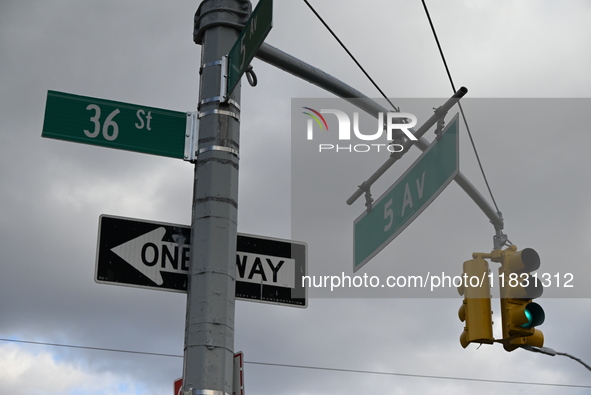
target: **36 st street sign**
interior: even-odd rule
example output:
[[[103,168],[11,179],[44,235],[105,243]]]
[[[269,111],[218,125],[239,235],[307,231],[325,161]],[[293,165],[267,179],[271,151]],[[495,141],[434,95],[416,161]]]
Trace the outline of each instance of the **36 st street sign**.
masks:
[[[187,123],[190,113],[173,111],[150,107],[65,93],[54,91],[48,91],[42,135],[44,137],[119,149],[183,159],[185,154],[185,138]]]
[[[458,173],[459,169],[459,126],[457,113],[444,129],[440,138],[432,143],[398,180],[375,202],[371,211],[365,212],[354,221],[354,259],[353,270],[357,271],[401,233],[412,221],[418,217],[433,200],[439,195]]]
[[[191,228],[187,226],[112,216],[102,215],[99,220],[95,282],[180,292],[186,292],[189,268]],[[301,307],[307,306],[306,290],[302,283],[302,277],[306,275],[306,243],[242,234],[238,234],[237,241],[236,268],[236,298],[240,299]]]

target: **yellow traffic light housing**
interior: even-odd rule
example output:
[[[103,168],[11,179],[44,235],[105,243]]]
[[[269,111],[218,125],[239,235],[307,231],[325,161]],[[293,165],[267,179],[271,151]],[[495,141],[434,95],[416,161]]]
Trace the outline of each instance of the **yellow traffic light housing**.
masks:
[[[471,343],[481,343],[491,344],[494,342],[492,330],[492,316],[491,303],[490,282],[488,262],[480,256],[474,256],[474,259],[464,262],[463,267],[462,285],[457,289],[464,298],[463,303],[458,312],[459,319],[465,323],[464,330],[460,337],[460,343],[464,349]]]
[[[522,345],[542,347],[544,342],[543,333],[534,328],[543,323],[546,315],[540,305],[531,301],[543,294],[543,287],[536,277],[529,273],[536,270],[540,267],[540,258],[536,251],[530,248],[518,251],[516,246],[511,246],[502,251],[496,249],[492,255],[492,260],[501,263],[499,270],[499,280],[501,297],[500,301],[501,305],[502,327],[503,337],[502,342],[505,350],[512,351]]]

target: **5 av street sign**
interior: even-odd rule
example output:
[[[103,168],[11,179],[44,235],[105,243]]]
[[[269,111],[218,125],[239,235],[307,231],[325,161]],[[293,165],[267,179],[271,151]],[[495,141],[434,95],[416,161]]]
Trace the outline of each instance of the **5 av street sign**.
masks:
[[[191,229],[187,226],[102,215],[99,220],[99,227],[95,278],[96,282],[181,292],[186,292],[189,267]],[[306,290],[302,285],[302,278],[306,273],[306,243],[242,234],[238,234],[236,262],[236,298],[241,299],[304,307],[307,305]]]
[[[272,20],[273,0],[260,0],[251,15],[230,51],[225,61],[227,61],[227,88],[225,92],[222,92],[222,96],[228,97],[235,88],[244,72],[247,68],[265,39],[272,27]]]
[[[190,113],[173,111],[144,106],[53,91],[48,91],[42,135],[44,137],[119,149],[183,159],[185,146],[185,136]]]
[[[457,113],[444,129],[440,138],[432,143],[398,180],[375,202],[371,211],[365,212],[354,221],[354,261],[353,268],[354,272],[358,270],[402,232],[410,223],[416,219],[435,198],[439,195],[458,173],[459,169],[459,128],[458,115]]]

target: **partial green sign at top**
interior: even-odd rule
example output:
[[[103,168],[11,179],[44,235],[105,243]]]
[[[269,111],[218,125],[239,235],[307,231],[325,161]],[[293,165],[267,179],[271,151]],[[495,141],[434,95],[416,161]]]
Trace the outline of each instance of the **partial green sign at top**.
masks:
[[[240,80],[244,72],[254,57],[272,27],[272,20],[273,0],[260,0],[230,51],[228,55],[227,86],[227,92],[221,92],[224,94],[230,95]]]
[[[51,138],[143,153],[184,159],[185,137],[188,113],[167,110],[53,91],[48,91],[42,137]]]

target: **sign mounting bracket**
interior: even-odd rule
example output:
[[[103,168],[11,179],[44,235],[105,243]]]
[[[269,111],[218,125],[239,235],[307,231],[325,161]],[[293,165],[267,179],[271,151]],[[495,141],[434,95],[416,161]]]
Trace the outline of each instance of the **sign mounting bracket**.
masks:
[[[195,162],[197,154],[196,156],[197,147],[199,136],[199,119],[196,110],[192,112],[187,112],[184,155],[184,160],[186,161]]]

